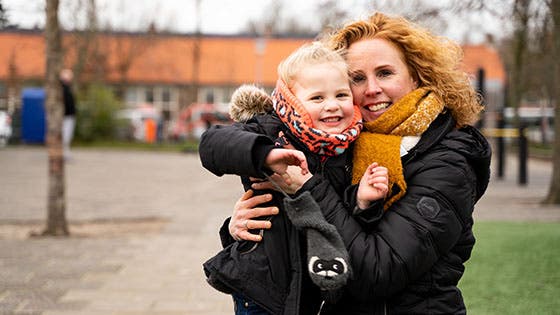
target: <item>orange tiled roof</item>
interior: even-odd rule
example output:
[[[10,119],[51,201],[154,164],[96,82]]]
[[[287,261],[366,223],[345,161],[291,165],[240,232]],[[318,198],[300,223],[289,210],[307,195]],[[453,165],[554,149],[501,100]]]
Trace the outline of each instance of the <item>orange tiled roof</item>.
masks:
[[[193,78],[192,64],[195,41],[194,36],[178,35],[145,36],[132,34],[125,35],[121,34],[113,35],[102,34],[98,37],[97,46],[99,51],[106,56],[106,80],[114,83],[120,80],[121,76],[117,69],[119,64],[127,60],[132,61],[126,76],[126,82],[137,84],[174,84],[185,85],[191,83]],[[200,40],[200,60],[199,83],[203,85],[236,85],[253,82],[272,87],[276,80],[276,68],[279,62],[295,49],[312,38],[274,38],[266,39],[262,55],[257,54],[259,45],[255,37],[203,36]],[[0,31],[0,80],[6,80],[11,59],[15,62],[18,76],[24,79],[43,79],[45,69],[45,45],[42,33],[23,31]],[[504,82],[505,72],[498,53],[491,47],[480,45],[478,46],[464,46],[465,57],[464,62],[465,70],[475,76],[479,67],[484,67],[487,78]],[[73,64],[76,54],[73,34],[65,33],[63,46],[67,48],[67,65]],[[129,54],[135,57],[128,58]],[[89,65],[95,67],[99,65]]]
[[[45,49],[44,40],[41,33],[13,32],[14,33],[2,32],[0,35],[0,79],[5,80],[8,75],[10,62],[13,62],[16,66],[18,77],[28,79],[43,78],[45,70]]]
[[[472,75],[476,75],[479,69],[481,68],[485,70],[486,79],[495,80],[505,84],[506,74],[501,58],[498,53],[493,47],[486,45],[466,45],[462,46],[464,54],[463,65],[465,71]]]

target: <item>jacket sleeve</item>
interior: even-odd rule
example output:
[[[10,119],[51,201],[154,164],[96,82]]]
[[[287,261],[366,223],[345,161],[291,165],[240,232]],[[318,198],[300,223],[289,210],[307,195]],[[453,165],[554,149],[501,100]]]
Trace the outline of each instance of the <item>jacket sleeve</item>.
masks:
[[[474,176],[470,167],[462,156],[449,151],[426,155],[424,159],[425,163],[414,163],[415,169],[407,170],[407,194],[388,209],[374,227],[364,227],[350,215],[336,193],[325,179],[315,176],[304,185],[303,189],[308,189],[321,207],[326,219],[338,229],[348,250],[356,281],[351,281],[347,287],[351,294],[359,298],[368,299],[374,296],[389,296],[405,287],[428,271],[441,256],[450,251],[459,238],[465,226],[470,227],[472,223],[472,210],[474,206],[473,187]]]
[[[344,205],[350,212],[353,216],[365,229],[375,226],[381,219],[384,211],[383,208],[384,199],[377,200],[372,202],[368,208],[364,209],[360,209],[357,205],[357,196],[358,184],[353,185],[345,189],[344,194]]]
[[[243,175],[257,177],[262,176],[264,161],[268,152],[274,148],[272,139],[265,135],[263,130],[257,122],[243,124],[237,123],[229,126],[219,125],[213,126],[203,133],[199,146],[199,154],[202,165],[208,170],[218,176],[229,174]]]
[[[233,238],[229,233],[229,223],[231,219],[231,217],[227,217],[229,218],[226,218],[219,231],[220,240],[223,248],[224,248],[236,241]]]

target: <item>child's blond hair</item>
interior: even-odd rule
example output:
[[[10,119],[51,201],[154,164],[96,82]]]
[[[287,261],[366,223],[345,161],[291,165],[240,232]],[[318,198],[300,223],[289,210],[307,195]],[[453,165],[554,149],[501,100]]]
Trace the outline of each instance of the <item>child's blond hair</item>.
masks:
[[[305,44],[292,53],[278,65],[278,75],[285,83],[291,89],[293,85],[293,81],[297,75],[305,66],[314,65],[325,63],[332,63],[333,66],[340,67],[341,72],[346,76],[348,75],[348,70],[346,62],[339,51],[336,51],[329,48],[323,43],[318,41],[316,41]]]

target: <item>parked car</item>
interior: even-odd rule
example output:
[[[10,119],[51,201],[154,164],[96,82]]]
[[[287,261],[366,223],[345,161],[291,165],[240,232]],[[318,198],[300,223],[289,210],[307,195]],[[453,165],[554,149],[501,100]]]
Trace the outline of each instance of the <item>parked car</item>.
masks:
[[[180,111],[178,117],[171,126],[171,137],[176,140],[183,140],[190,137],[196,139],[200,139],[202,133],[208,129],[212,124],[230,124],[233,122],[229,116],[227,103],[194,103]]]
[[[9,140],[12,135],[12,128],[11,124],[12,120],[9,114],[5,111],[0,111],[0,147],[5,147]]]

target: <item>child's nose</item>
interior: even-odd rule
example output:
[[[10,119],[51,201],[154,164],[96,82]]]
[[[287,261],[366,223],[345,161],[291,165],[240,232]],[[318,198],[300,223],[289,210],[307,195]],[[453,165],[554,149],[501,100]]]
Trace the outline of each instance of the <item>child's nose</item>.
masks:
[[[329,99],[331,100],[327,100],[325,104],[325,109],[328,110],[336,110],[341,107],[340,106],[339,101],[336,99]]]

